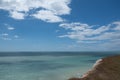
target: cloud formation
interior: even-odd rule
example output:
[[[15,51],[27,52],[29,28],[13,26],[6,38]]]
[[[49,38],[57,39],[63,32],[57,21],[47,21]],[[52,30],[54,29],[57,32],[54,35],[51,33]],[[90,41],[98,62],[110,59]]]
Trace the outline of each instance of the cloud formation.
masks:
[[[25,19],[25,13],[21,13],[16,11],[10,11],[10,17],[14,18],[15,19],[20,19],[18,20],[22,19]]]
[[[14,30],[16,28],[12,27],[10,27],[9,25],[8,30]]]
[[[11,40],[11,38],[9,38],[9,34],[7,33],[2,33],[1,35],[0,33],[0,38],[3,40]]]
[[[70,14],[71,8],[70,10],[69,5],[71,1],[72,0],[0,0],[0,9],[8,11],[10,13],[10,17],[14,18],[15,19],[25,19],[25,17],[29,16],[33,16],[35,18],[48,22],[62,22],[64,19],[61,18],[62,15],[66,15]],[[35,10],[36,11],[31,14],[29,14],[31,10]]]
[[[12,35],[7,33],[4,33],[0,34],[0,39],[5,40],[14,40],[19,39],[19,36],[17,35]]]
[[[64,20],[62,18],[56,15],[51,11],[46,10],[43,10],[39,11],[35,14],[33,14],[34,17],[38,19],[40,19],[47,22],[62,22]],[[45,15],[47,16],[42,16]]]
[[[8,24],[4,24],[5,27],[9,30],[14,30],[16,29]]]
[[[10,25],[5,23],[3,27],[2,25],[0,28],[1,32],[0,30],[0,39],[3,40],[12,40],[19,39],[19,36],[15,34],[17,33],[14,33],[15,28]]]
[[[67,34],[59,36],[61,38],[67,37],[68,38],[73,39],[80,43],[111,43],[113,42],[120,43],[120,21],[116,21],[118,22],[114,22],[110,24],[102,26],[97,26],[96,28],[96,25],[94,25],[90,26],[90,25],[77,22],[78,23],[74,22],[76,23],[65,23],[58,25],[61,27],[67,30],[68,30]]]
[[[18,35],[14,35],[14,38],[17,39],[20,37]]]

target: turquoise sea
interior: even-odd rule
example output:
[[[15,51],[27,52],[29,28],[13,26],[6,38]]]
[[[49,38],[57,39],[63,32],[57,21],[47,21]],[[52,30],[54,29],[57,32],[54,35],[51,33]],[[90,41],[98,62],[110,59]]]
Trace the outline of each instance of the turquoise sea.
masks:
[[[0,80],[67,80],[68,78],[75,77],[79,77],[91,68],[96,61],[96,60],[101,58],[104,57],[114,55],[116,55],[120,52],[0,52]]]

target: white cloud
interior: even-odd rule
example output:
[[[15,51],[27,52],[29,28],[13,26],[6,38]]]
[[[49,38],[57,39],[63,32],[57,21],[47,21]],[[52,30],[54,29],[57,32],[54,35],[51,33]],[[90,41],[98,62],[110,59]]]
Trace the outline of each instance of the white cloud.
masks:
[[[68,38],[76,41],[76,43],[70,45],[67,47],[71,49],[68,50],[75,50],[88,51],[86,50],[90,51],[89,50],[93,51],[97,50],[95,51],[108,51],[112,50],[110,51],[120,50],[119,48],[120,46],[120,21],[116,21],[118,22],[114,22],[107,25],[100,26],[96,25],[98,26],[94,25],[90,26],[90,25],[77,22],[73,23],[63,23],[59,25],[60,27],[65,29],[66,31],[67,32],[63,35],[58,36],[61,38]]]
[[[70,14],[71,8],[70,10],[69,5],[71,1],[72,0],[0,0],[0,9],[6,10],[9,11],[10,15],[10,17],[14,18],[15,19],[23,19],[27,16],[35,15],[34,16],[35,18],[39,19],[46,21],[47,19],[47,22],[53,22],[53,21],[57,22],[58,21],[63,21],[61,17],[61,15],[66,15]],[[44,18],[44,20],[43,17],[40,17],[41,13],[43,10],[47,11],[43,13],[49,12],[48,13],[49,17]],[[28,13],[32,10],[36,10],[35,13],[30,14]],[[41,15],[45,17],[47,15],[46,14],[43,14]],[[55,20],[56,20],[57,17],[57,21],[55,21]],[[54,21],[53,19],[54,19],[55,19]]]
[[[5,40],[10,40],[19,39],[20,40],[19,36],[17,35],[11,35],[7,33],[3,33],[1,34],[0,35],[0,39]]]
[[[20,37],[18,35],[14,35],[14,39],[15,37],[16,39]]]
[[[14,30],[15,28],[11,26],[10,25],[5,23],[6,24],[4,24],[7,29],[10,30]]]
[[[0,28],[2,31],[0,32],[0,39],[2,39],[2,40],[20,40],[20,36],[16,34],[16,33],[13,31],[12,30],[15,30],[15,28],[10,25],[6,23],[4,24],[3,28],[2,27]],[[12,32],[11,31],[12,31]]]
[[[10,27],[9,25],[8,30],[14,30],[16,28],[12,27]]]
[[[114,30],[120,30],[120,22],[118,20],[117,22],[113,22],[113,25],[117,27],[114,27]]]
[[[68,38],[77,40],[77,42],[82,43],[102,43],[109,42],[113,40],[119,40],[120,42],[120,21],[116,21],[118,22],[114,22],[110,24],[102,26],[97,26],[97,29],[96,27],[95,29],[96,26],[91,26],[87,24],[79,23],[65,23],[58,25],[61,27],[70,31],[67,32],[67,34],[59,36],[61,38],[66,37]]]
[[[11,11],[10,13],[10,17],[11,17],[15,19],[24,19],[25,15],[25,13],[21,13],[16,11]]]
[[[41,10],[32,16],[34,16],[34,17],[42,20],[48,22],[52,22],[50,23],[55,22],[62,22],[63,20],[63,19],[52,12],[47,10]]]
[[[9,38],[9,34],[7,33],[2,33],[0,36],[1,39],[4,40],[11,40],[11,38]]]
[[[56,33],[60,31],[61,30],[55,30]]]
[[[2,37],[3,40],[13,40],[10,38],[6,37]]]
[[[74,31],[83,30],[87,28],[88,28],[92,27],[87,24],[82,24],[78,22],[74,22],[76,23],[69,23],[71,24],[67,23],[63,23],[59,25],[61,27],[67,29],[73,30]]]
[[[4,33],[0,35],[4,36],[8,36],[8,34],[6,33]]]

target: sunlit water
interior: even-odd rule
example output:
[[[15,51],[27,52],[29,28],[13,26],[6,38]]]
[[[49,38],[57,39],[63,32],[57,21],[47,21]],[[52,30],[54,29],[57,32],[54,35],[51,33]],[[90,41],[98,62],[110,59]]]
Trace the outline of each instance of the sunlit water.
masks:
[[[80,52],[74,53],[76,52],[50,52],[36,53],[30,52],[24,53],[20,52],[22,53],[0,53],[0,80],[66,80],[71,77],[81,77],[82,73],[83,74],[90,69],[95,62],[96,60],[109,55],[113,55],[113,53],[109,54],[101,53],[93,53],[89,52],[85,53]]]

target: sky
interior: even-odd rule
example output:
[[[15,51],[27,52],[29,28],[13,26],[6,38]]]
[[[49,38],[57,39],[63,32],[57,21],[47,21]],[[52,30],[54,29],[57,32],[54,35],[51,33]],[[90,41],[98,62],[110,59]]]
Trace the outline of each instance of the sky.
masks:
[[[0,51],[120,51],[120,4],[120,0],[0,0]]]

